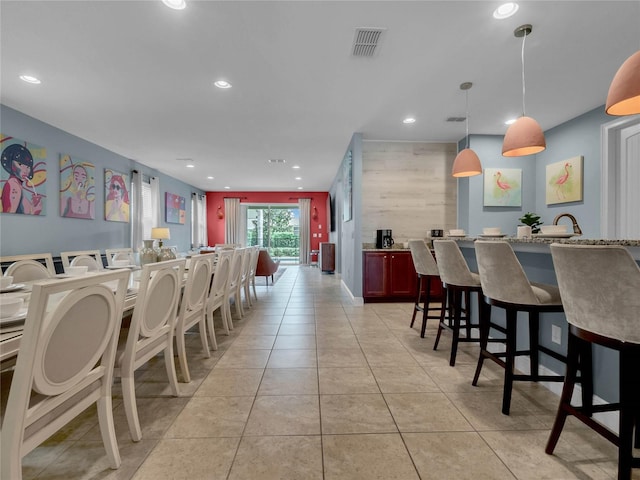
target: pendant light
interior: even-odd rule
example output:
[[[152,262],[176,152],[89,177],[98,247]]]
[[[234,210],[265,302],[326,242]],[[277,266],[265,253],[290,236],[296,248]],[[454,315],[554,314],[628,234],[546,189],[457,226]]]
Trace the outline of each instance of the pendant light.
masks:
[[[616,116],[640,114],[640,50],[632,55],[625,61],[617,72],[610,86],[607,98],[605,110],[607,114]]]
[[[530,117],[527,117],[525,111],[525,78],[524,57],[525,39],[532,31],[532,26],[528,23],[517,28],[514,32],[515,37],[523,39],[522,44],[521,63],[522,61],[522,84],[523,112],[522,116],[508,128],[503,141],[502,155],[508,157],[514,157],[535,154],[545,150],[546,146],[546,142],[541,128],[537,121]]]
[[[468,91],[472,86],[472,82],[465,82],[460,85],[460,89],[465,91],[466,95],[466,148],[459,152],[455,159],[453,164],[452,175],[454,177],[466,177],[478,175],[482,174],[482,168],[480,160],[476,153],[469,148],[469,119],[468,96]]]

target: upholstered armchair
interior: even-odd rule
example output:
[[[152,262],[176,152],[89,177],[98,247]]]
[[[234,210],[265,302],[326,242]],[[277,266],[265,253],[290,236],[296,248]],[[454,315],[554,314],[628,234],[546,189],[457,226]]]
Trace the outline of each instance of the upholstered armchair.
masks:
[[[266,249],[261,249],[259,252],[255,276],[263,276],[267,277],[271,276],[273,284],[274,274],[279,268],[280,261],[273,261]],[[266,282],[268,285],[268,278],[266,278]]]

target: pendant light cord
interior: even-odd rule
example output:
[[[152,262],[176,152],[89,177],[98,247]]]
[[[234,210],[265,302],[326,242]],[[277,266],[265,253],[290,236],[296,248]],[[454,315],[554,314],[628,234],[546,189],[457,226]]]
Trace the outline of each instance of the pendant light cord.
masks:
[[[526,32],[523,36],[521,55],[522,71],[522,108],[523,116],[525,116],[525,64],[524,55],[525,43],[527,35]]]
[[[469,146],[469,117],[468,96],[468,88],[465,92],[466,96],[466,147],[468,150]]]

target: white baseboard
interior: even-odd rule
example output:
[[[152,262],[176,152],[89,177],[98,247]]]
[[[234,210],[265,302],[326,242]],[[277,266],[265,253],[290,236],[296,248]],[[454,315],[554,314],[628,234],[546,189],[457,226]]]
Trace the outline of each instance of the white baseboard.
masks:
[[[354,304],[359,306],[364,305],[364,298],[362,297],[355,297],[351,291],[342,278],[341,278],[340,282],[341,282],[342,289],[343,288],[347,291],[350,297]]]

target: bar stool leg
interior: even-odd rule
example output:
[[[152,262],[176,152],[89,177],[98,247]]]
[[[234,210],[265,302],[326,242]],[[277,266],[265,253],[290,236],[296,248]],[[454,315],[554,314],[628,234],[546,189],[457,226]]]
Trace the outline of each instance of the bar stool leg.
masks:
[[[420,302],[421,298],[422,284],[422,276],[418,274],[418,288],[415,303],[414,305],[414,309],[410,325],[410,328],[413,328],[414,322],[415,322],[416,314],[419,309]]]
[[[490,331],[490,306],[483,299],[482,295],[478,293],[479,318],[480,328],[480,349],[478,361],[472,384],[474,386],[476,386],[483,366],[484,358],[485,360],[488,344],[488,339]]]
[[[529,312],[529,346],[530,368],[532,381],[537,382],[539,378],[539,314],[536,310]]]
[[[431,300],[431,282],[433,277],[429,276],[428,275],[427,280],[424,305],[423,308],[423,317],[421,331],[421,338],[425,337],[426,328]]]
[[[452,338],[452,342],[450,358],[450,366],[455,366],[455,362],[459,343],[459,335],[462,309],[462,305],[463,290],[456,288],[453,294],[453,317]]]
[[[446,287],[442,286],[444,287],[443,294],[443,303],[441,307],[441,316],[436,337],[433,348],[434,352],[437,349],[442,331],[444,328],[443,324],[445,320],[445,312],[448,312],[450,322],[453,317],[452,314],[452,306],[454,302],[453,297],[454,293],[454,289],[450,287]]]
[[[502,413],[508,416],[510,409],[511,398],[515,364],[516,343],[517,335],[517,311],[513,309],[506,309],[506,324],[507,329],[506,338],[505,375],[503,395]]]

